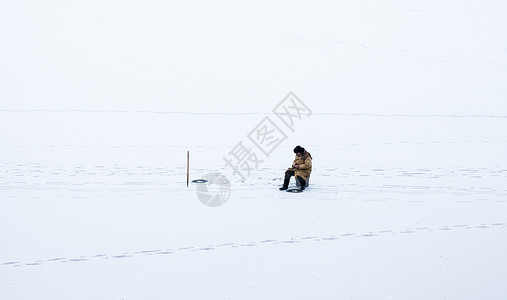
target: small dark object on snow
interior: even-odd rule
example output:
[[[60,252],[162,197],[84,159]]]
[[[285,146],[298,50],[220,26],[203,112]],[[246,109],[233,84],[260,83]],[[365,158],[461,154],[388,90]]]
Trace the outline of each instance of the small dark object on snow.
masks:
[[[195,179],[197,180],[192,180],[192,183],[204,183],[209,181],[205,179]]]

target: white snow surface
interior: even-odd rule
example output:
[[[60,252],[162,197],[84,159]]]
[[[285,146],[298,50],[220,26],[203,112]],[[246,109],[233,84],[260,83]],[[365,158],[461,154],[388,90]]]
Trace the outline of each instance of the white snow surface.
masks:
[[[507,5],[501,1],[364,1],[348,2],[218,1],[5,1],[0,4],[0,232],[0,299],[507,299],[507,97]],[[190,150],[190,180],[202,178],[211,173],[221,173],[231,181],[231,195],[223,205],[211,208],[199,202],[195,182],[186,187],[186,153]],[[292,163],[294,145],[303,145],[314,157],[309,189],[300,194],[279,191],[285,169]],[[247,136],[266,117],[278,124],[287,137],[268,157],[260,152]],[[271,110],[292,90],[313,112],[296,121],[292,132]],[[242,182],[223,161],[241,141],[262,160]],[[213,184],[209,193],[219,192]]]

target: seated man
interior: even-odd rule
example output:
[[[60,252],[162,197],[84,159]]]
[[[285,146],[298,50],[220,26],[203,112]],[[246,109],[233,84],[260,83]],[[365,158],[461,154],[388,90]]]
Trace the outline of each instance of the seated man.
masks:
[[[296,180],[299,180],[300,184],[300,189],[304,190],[309,176],[312,170],[312,158],[310,154],[302,147],[298,145],[294,148],[294,152],[296,156],[292,165],[292,168],[288,169],[285,173],[285,177],[283,185],[279,190],[287,190],[291,177],[295,176]]]

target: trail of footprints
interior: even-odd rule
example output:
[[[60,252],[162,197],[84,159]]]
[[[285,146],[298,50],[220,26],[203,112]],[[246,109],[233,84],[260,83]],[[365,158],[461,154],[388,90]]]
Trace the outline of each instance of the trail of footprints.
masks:
[[[413,234],[420,232],[452,231],[455,230],[485,230],[497,228],[507,228],[507,223],[492,223],[490,224],[471,225],[465,224],[450,225],[431,227],[420,227],[412,229],[398,230],[384,230],[376,232],[356,233],[346,233],[328,236],[308,236],[283,240],[270,239],[245,243],[226,243],[197,247],[194,246],[177,248],[144,250],[113,255],[103,254],[99,254],[88,256],[83,256],[72,258],[66,258],[60,257],[30,262],[11,261],[0,264],[2,267],[11,266],[17,267],[28,266],[38,266],[51,263],[69,263],[103,259],[109,260],[130,258],[138,256],[169,255],[184,252],[197,252],[218,250],[221,248],[231,248],[256,247],[266,245],[295,244],[313,242],[323,242],[354,238],[369,238],[381,236],[402,234],[400,235]]]

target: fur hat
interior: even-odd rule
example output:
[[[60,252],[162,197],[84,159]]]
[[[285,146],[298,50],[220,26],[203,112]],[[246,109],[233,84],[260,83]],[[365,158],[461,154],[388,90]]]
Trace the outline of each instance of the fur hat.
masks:
[[[299,145],[294,148],[294,153],[303,153],[305,152],[305,148],[304,148]]]

